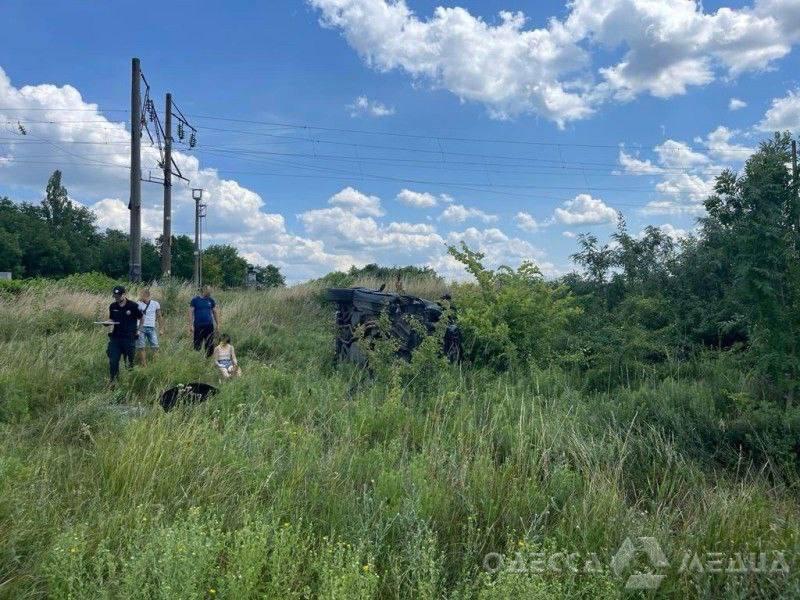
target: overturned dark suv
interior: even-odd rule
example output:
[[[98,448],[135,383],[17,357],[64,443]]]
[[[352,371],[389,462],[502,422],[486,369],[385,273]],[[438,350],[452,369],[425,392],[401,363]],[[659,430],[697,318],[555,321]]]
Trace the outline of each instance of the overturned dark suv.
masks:
[[[357,287],[353,288],[331,288],[327,290],[326,298],[337,305],[336,320],[337,332],[335,346],[337,359],[353,361],[359,364],[367,364],[367,355],[361,346],[383,337],[378,321],[382,314],[387,314],[390,325],[389,335],[399,341],[398,356],[409,359],[414,349],[422,342],[424,334],[412,325],[411,319],[418,319],[429,335],[445,313],[445,308],[449,303],[449,297],[443,297],[439,303],[408,295]],[[451,309],[441,351],[452,361],[460,360],[461,353],[461,336]],[[355,331],[362,325],[363,335],[358,339]]]

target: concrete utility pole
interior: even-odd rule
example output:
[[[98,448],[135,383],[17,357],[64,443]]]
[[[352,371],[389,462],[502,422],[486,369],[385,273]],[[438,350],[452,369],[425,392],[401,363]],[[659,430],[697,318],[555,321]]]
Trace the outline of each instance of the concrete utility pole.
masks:
[[[130,215],[129,236],[130,240],[129,279],[133,282],[141,282],[141,144],[141,101],[140,92],[141,72],[140,59],[132,58],[131,100],[131,150],[130,173],[130,198],[129,207]]]
[[[202,264],[201,233],[201,228],[200,224],[201,220],[205,215],[205,205],[201,203],[203,193],[203,189],[194,188],[192,191],[192,196],[195,201],[196,206],[195,211],[195,238],[194,261],[194,286],[198,291],[202,285]]]
[[[172,94],[167,92],[165,106],[165,143],[163,173],[163,225],[161,267],[162,277],[168,277],[171,275],[171,193],[172,159],[171,155],[172,147]]]

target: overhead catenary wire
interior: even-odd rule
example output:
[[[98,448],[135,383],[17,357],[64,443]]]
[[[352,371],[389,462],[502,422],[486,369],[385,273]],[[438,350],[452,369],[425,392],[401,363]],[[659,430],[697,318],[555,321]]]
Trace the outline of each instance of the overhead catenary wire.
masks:
[[[397,181],[407,183],[416,183],[436,185],[446,185],[460,190],[473,191],[485,194],[520,198],[528,200],[541,199],[548,199],[562,201],[570,200],[570,198],[552,196],[539,193],[534,194],[528,193],[523,194],[510,192],[506,190],[498,190],[481,183],[467,184],[463,182],[438,181],[392,177],[385,177],[378,175],[358,173],[366,179]],[[344,181],[351,179],[355,174],[345,172],[335,175],[315,175],[309,174],[243,171],[238,171],[219,169],[221,173],[232,175],[244,174],[261,175],[276,177],[286,177],[320,179],[330,179]],[[630,204],[616,201],[617,206],[629,206],[641,209],[641,204]],[[110,167],[120,167],[120,165],[102,163]],[[507,186],[523,190],[524,186]],[[308,166],[306,165],[296,165],[290,163],[289,167]],[[547,186],[539,186],[539,189],[547,189]]]
[[[584,188],[564,186],[530,186],[506,184],[486,184],[478,182],[445,181],[425,179],[387,176],[368,173],[355,173],[335,169],[333,174],[292,173],[233,170],[218,167],[217,172],[229,175],[250,175],[310,179],[330,179],[344,181],[356,177],[360,177],[365,180],[398,182],[451,187],[455,189],[478,192],[484,194],[489,193],[532,200],[537,198],[562,201],[573,199],[546,195],[539,192],[535,194],[510,192],[507,190],[572,190],[579,191]],[[84,163],[93,166],[102,166],[127,169],[127,166],[97,161],[91,161]],[[633,192],[652,192],[648,189],[624,188],[607,188],[606,191]],[[319,171],[325,168],[308,165],[299,165],[290,163],[286,166],[293,168],[305,168]],[[62,164],[53,162],[41,161],[29,161],[17,160],[21,163],[26,162],[30,164]],[[620,202],[614,202],[620,206],[642,207],[642,204],[631,204]],[[81,157],[73,153],[74,158]],[[158,166],[154,166],[152,170],[157,170]],[[599,190],[604,188],[594,187]]]
[[[449,150],[418,148],[403,146],[391,146],[375,144],[367,144],[317,138],[312,139],[294,136],[285,136],[260,132],[247,132],[239,131],[238,133],[267,136],[277,142],[301,142],[332,145],[349,147],[358,153],[358,149],[387,150],[436,156],[448,155],[469,158],[482,159],[481,166],[489,159],[494,161],[501,160],[534,163],[556,164],[563,170],[583,171],[587,167],[625,168],[619,163],[615,163],[591,161],[571,161],[571,164],[565,164],[563,160],[550,159],[541,157],[465,152]],[[251,150],[246,148],[209,145],[204,147],[232,153],[275,154],[266,150]],[[338,159],[355,158],[359,160],[390,160],[391,157],[370,157],[362,155],[355,157],[347,157],[315,152],[309,155],[318,158]],[[686,167],[657,166],[657,170],[661,173],[690,173],[696,170]],[[78,140],[73,141],[69,140],[63,143],[79,143],[96,145],[121,143],[128,144],[130,142],[94,142]],[[420,159],[392,158],[398,162],[409,161]],[[454,161],[450,159],[438,161],[442,164]],[[0,140],[13,140],[16,138],[0,138]]]
[[[361,155],[351,156],[314,153],[292,153],[264,150],[254,150],[242,148],[228,148],[224,146],[205,145],[198,148],[194,151],[203,152],[213,151],[235,155],[264,155],[287,156],[321,159],[363,161],[373,161],[407,163],[422,163],[434,165],[440,168],[447,165],[454,164],[477,166],[510,166],[527,167],[530,163],[544,163],[560,171],[574,171],[581,172],[592,169],[607,172],[609,168],[620,168],[620,164],[586,161],[573,161],[571,166],[552,159],[529,157],[517,157],[464,153],[460,156],[494,158],[523,161],[529,164],[514,164],[480,161],[482,162],[458,161],[449,160],[445,162],[420,159]],[[692,172],[692,169],[660,168],[659,173],[681,173]],[[594,167],[608,167],[604,169],[598,169]]]
[[[565,161],[536,156],[466,152],[445,148],[441,140],[456,142],[504,143],[531,146],[553,147],[559,153],[562,147],[609,149],[619,150],[640,144],[578,144],[558,142],[413,134],[240,119],[194,114],[193,118],[253,124],[274,128],[269,131],[249,131],[200,125],[192,130],[202,129],[213,132],[266,137],[277,144],[310,143],[314,152],[310,153],[209,145],[182,149],[188,153],[233,158],[254,163],[275,164],[294,170],[303,169],[317,173],[258,172],[217,168],[220,173],[280,177],[374,180],[444,186],[487,193],[497,193],[514,190],[610,191],[628,193],[653,193],[653,188],[591,185],[586,172],[595,177],[629,175],[621,164],[595,161]],[[386,168],[398,166],[442,170],[476,172],[475,169],[460,169],[456,167],[479,167],[486,176],[486,181],[442,181],[410,177],[397,177],[365,172],[366,163]],[[377,136],[381,135],[421,140],[436,144],[436,148],[423,148],[401,145],[374,144],[309,136],[309,131]],[[583,179],[583,186],[529,185],[497,182],[491,178],[490,173],[512,176],[539,175],[549,176],[580,174]],[[59,147],[60,143],[108,146],[130,146],[128,141],[110,141],[26,139],[15,138],[0,138],[15,143],[44,143],[60,149],[64,153],[98,166],[129,168],[122,165],[93,160],[91,155],[79,155]],[[352,148],[356,156],[331,154],[317,151],[317,144]],[[673,173],[697,173],[697,168],[658,166],[657,171],[646,175],[665,175]],[[81,124],[80,120],[22,119],[27,124]],[[357,172],[321,165],[325,161],[355,164]],[[305,137],[269,132],[287,129],[304,131]],[[376,151],[390,151],[396,153],[414,153],[415,157],[377,155]],[[278,161],[278,157],[313,161],[318,164]],[[96,119],[84,122],[94,124],[113,123]],[[609,168],[622,171],[608,173]],[[67,110],[96,110],[92,109],[62,109]],[[460,160],[456,157],[476,160]],[[185,115],[177,109],[183,119]],[[14,110],[7,107],[0,110]]]
[[[392,157],[357,157],[300,153],[275,152],[264,150],[229,150],[222,147],[212,147],[208,149],[201,147],[199,151],[234,154],[274,156],[280,156],[290,158],[324,159],[361,162],[367,161],[386,162],[402,162],[417,163],[424,162],[417,159],[407,159]],[[633,192],[648,192],[653,191],[648,188],[613,186],[595,186],[595,190],[602,191]],[[563,166],[555,167],[555,171],[570,169],[584,172],[589,165],[603,163],[576,162],[574,167]],[[527,186],[529,189],[565,189],[582,190],[583,186],[569,188],[565,186],[541,186]],[[363,169],[359,169],[359,173],[351,173],[341,170],[334,170],[329,168],[325,170],[338,172],[356,177],[365,177]],[[480,165],[485,167],[488,163],[477,163],[469,161],[453,161],[449,164],[456,164],[461,163],[468,166]],[[321,166],[296,164],[291,166],[320,170]],[[526,186],[517,186],[508,184],[495,184],[499,187],[510,187],[525,188]],[[400,178],[388,178],[389,180],[406,181],[417,181],[412,179]],[[493,166],[513,166],[500,163],[489,163]],[[482,183],[467,183],[471,186],[486,185]],[[553,162],[548,159],[540,159],[549,165]],[[446,182],[441,185],[452,185],[458,182]],[[544,172],[539,174],[556,174]],[[469,152],[462,154],[474,155]],[[150,147],[157,147],[152,143]],[[80,156],[73,153],[74,156]]]
[[[651,142],[625,141],[618,141],[611,143],[592,143],[538,140],[527,140],[493,137],[452,136],[439,133],[419,134],[378,130],[323,126],[310,124],[237,118],[217,115],[197,114],[189,114],[191,118],[198,119],[246,124],[298,130],[356,134],[361,135],[396,137],[434,141],[439,144],[443,141],[508,144],[530,146],[614,149],[629,147],[637,149],[652,148],[663,144],[663,138]],[[0,111],[7,110],[19,111],[36,110],[44,111],[51,110],[101,112],[130,112],[126,109],[74,109],[63,107],[0,107]],[[256,135],[260,132],[198,126],[205,129]],[[673,151],[668,148],[663,148],[662,151]],[[181,117],[185,119],[184,113],[180,112]]]
[[[517,193],[479,183],[473,184],[458,182],[444,182],[440,181],[389,177],[369,174],[365,174],[363,179],[377,181],[387,181],[445,186],[461,190],[530,200],[540,199],[545,200],[568,201],[573,199],[572,197],[556,196],[539,193]],[[284,173],[280,172],[228,170],[224,169],[215,169],[220,173],[226,175],[247,175],[325,180],[347,181],[352,179],[354,175],[344,174]],[[56,166],[63,165],[63,162],[53,161],[37,161],[17,160],[22,164],[52,165]],[[92,166],[103,166],[128,170],[128,166],[109,163],[102,163],[88,162],[83,165]],[[619,206],[641,208],[642,204],[636,203],[614,202]],[[159,166],[155,165],[149,168],[155,171],[160,170]],[[506,186],[512,189],[526,189],[512,186]],[[188,188],[189,184],[183,183]]]

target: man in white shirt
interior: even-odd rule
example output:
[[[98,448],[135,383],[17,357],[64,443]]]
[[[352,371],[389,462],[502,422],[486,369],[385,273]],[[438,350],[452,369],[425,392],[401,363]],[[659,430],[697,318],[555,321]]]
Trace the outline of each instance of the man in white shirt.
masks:
[[[164,328],[163,316],[159,302],[152,299],[150,290],[144,287],[140,294],[138,305],[142,315],[140,322],[138,338],[136,342],[137,352],[142,365],[146,367],[147,361],[147,347],[151,348],[154,354],[159,348],[158,335],[163,334]]]

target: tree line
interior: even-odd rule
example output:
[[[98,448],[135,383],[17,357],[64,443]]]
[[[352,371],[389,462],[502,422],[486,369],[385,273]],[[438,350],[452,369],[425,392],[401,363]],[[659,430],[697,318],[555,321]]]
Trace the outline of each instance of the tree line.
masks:
[[[63,186],[61,172],[56,170],[48,180],[44,198],[40,204],[16,203],[6,197],[0,198],[0,271],[10,271],[15,279],[37,277],[58,278],[77,273],[100,272],[116,279],[126,279],[129,272],[129,237],[127,233],[114,229],[100,230],[96,224],[96,217],[92,211],[69,200],[67,189]],[[231,245],[212,245],[203,251],[203,277],[205,282],[215,286],[236,287],[244,285],[249,269],[255,273],[256,282],[263,287],[285,286],[285,279],[278,267],[270,264],[264,267],[251,265]],[[186,235],[173,236],[171,247],[173,277],[187,281],[192,279],[194,264],[194,241]],[[142,240],[142,277],[146,282],[161,278],[160,263],[161,235],[154,241]]]
[[[482,266],[483,255],[462,245],[449,250],[476,277],[478,292],[462,293],[458,316],[466,337],[466,352],[475,362],[503,368],[528,361],[577,368],[585,384],[596,389],[610,389],[661,373],[676,376],[676,369],[701,368],[727,360],[736,362],[736,373],[745,374],[749,383],[738,397],[721,400],[740,407],[746,395],[751,408],[763,401],[792,410],[800,424],[797,399],[800,394],[800,198],[791,168],[791,136],[785,132],[763,142],[747,161],[741,173],[725,170],[716,178],[713,193],[704,201],[706,212],[690,235],[677,240],[653,225],[638,233],[631,232],[622,216],[608,244],[589,234],[580,235],[573,259],[579,270],[548,283],[533,263],[526,263],[516,270],[503,267],[493,271]]]

